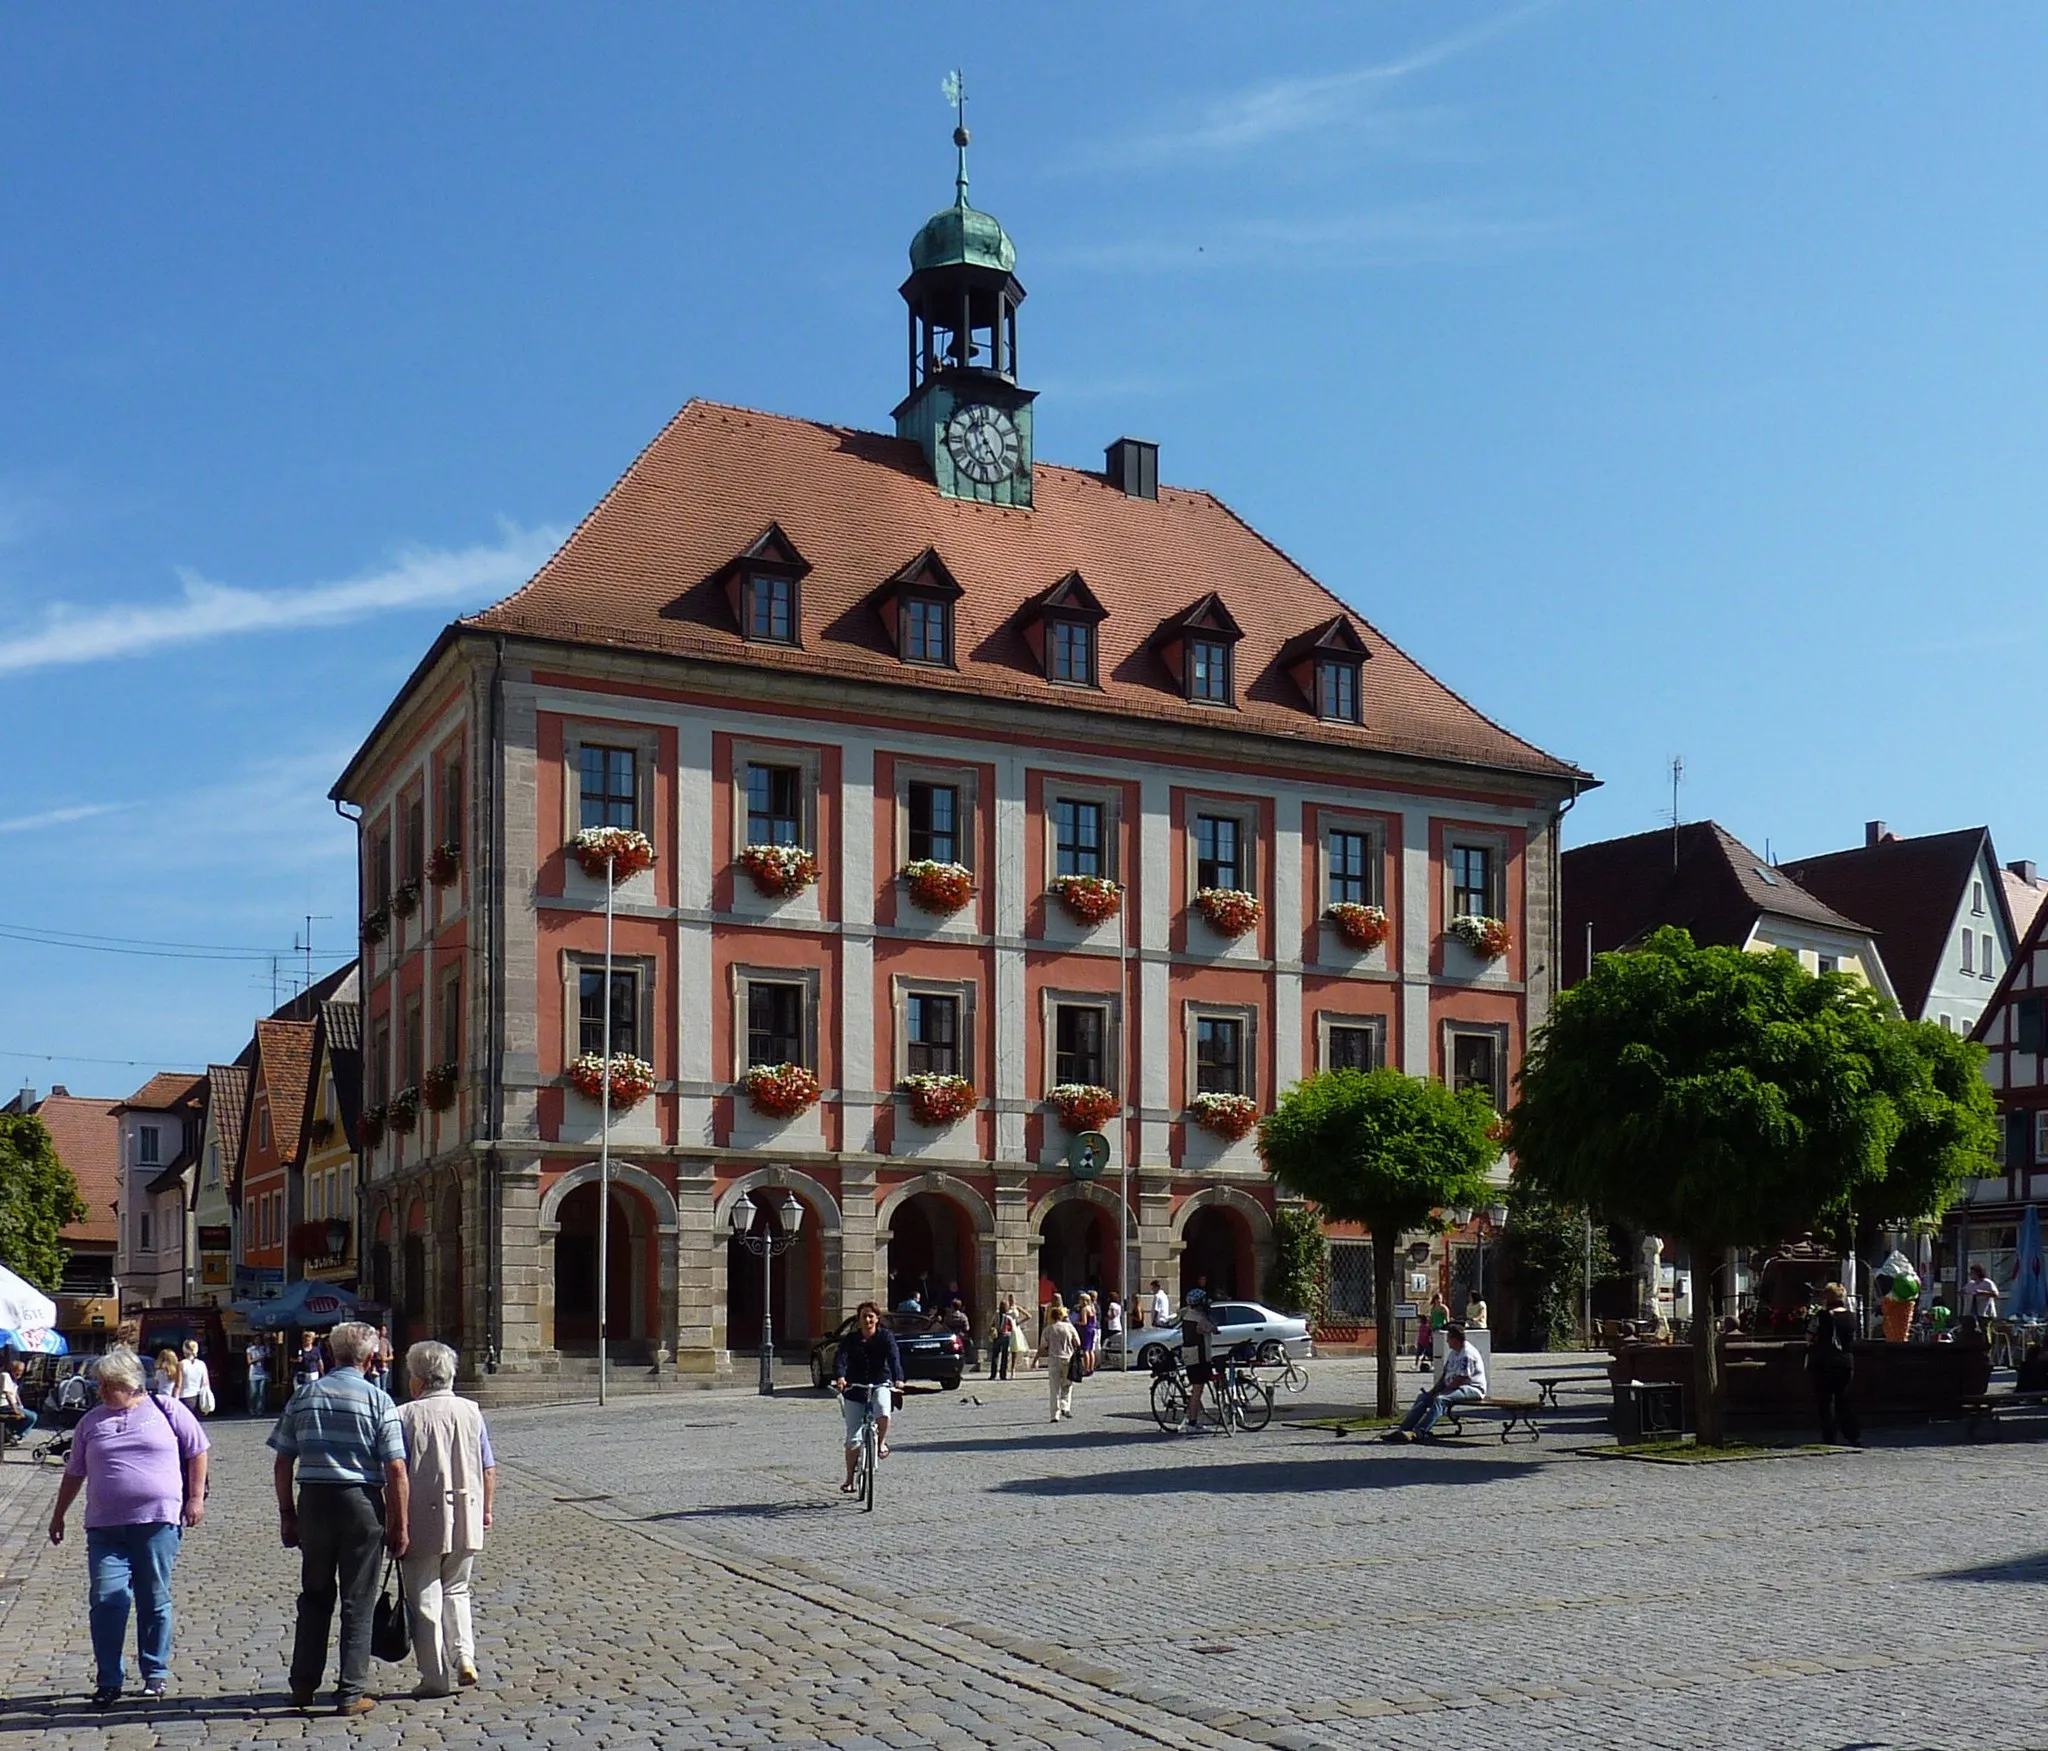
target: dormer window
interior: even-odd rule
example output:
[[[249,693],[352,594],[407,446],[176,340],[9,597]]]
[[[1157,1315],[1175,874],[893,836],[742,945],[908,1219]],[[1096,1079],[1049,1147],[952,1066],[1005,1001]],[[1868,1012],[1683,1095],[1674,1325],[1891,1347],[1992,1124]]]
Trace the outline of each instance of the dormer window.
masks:
[[[903,659],[908,662],[950,666],[952,661],[952,643],[951,602],[910,594],[903,602]]]
[[[1229,704],[1231,699],[1230,646],[1219,639],[1194,637],[1188,640],[1186,657],[1187,695],[1190,700],[1206,703]]]
[[[1316,667],[1316,694],[1318,715],[1327,720],[1355,723],[1359,720],[1358,699],[1358,668],[1355,662],[1326,658],[1318,661]]]
[[[791,644],[795,642],[796,612],[796,580],[787,576],[751,572],[745,580],[746,636],[752,641]]]
[[[1051,680],[1088,686],[1096,685],[1096,629],[1092,623],[1062,617],[1049,620],[1047,626],[1048,675]]]

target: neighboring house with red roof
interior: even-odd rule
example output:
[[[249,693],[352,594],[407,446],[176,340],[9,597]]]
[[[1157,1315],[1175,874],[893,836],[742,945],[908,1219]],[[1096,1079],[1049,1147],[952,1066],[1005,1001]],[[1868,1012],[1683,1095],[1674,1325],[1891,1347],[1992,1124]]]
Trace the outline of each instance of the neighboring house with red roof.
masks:
[[[312,1021],[264,1020],[257,1023],[232,1189],[239,1209],[236,1267],[237,1293],[259,1296],[280,1291],[286,1279],[286,1238],[290,1217],[290,1175],[299,1158],[315,1026]]]
[[[121,1163],[118,1101],[73,1096],[61,1084],[39,1100],[33,1090],[23,1090],[0,1110],[40,1117],[61,1161],[71,1173],[87,1214],[61,1232],[70,1253],[58,1291],[59,1329],[76,1348],[99,1349],[112,1339],[117,1328],[116,1270],[121,1192]]]
[[[981,1331],[1000,1291],[1130,1289],[1153,1277],[1255,1295],[1272,1251],[1272,1188],[1244,1126],[1307,1071],[1384,1063],[1506,1094],[1557,967],[1556,860],[1561,809],[1594,780],[1484,716],[1212,494],[1160,484],[1157,445],[1120,438],[1097,470],[1033,457],[1033,392],[1019,382],[1015,248],[963,188],[911,246],[907,391],[889,434],[690,401],[522,590],[442,633],[334,787],[361,814],[367,1267],[413,1329],[468,1333],[464,1369],[495,1350],[498,1390],[560,1370],[597,1336],[597,1105],[567,1073],[604,1042],[651,1065],[655,1089],[613,1116],[608,1337],[709,1370],[762,1338],[761,1265],[727,1237],[735,1214],[802,1205],[803,1230],[774,1279],[774,1330],[791,1344],[819,1337],[863,1298],[957,1285]],[[607,884],[570,850],[582,828],[645,833],[655,861],[617,884],[613,977],[605,979]],[[1070,1172],[1055,1087],[1098,1089],[1118,1175]],[[945,1078],[958,1113],[918,1113],[926,1077]],[[441,1111],[419,1095],[453,1082]]]
[[[192,1187],[192,1214],[198,1258],[197,1300],[205,1305],[223,1306],[234,1298],[233,1275],[236,1210],[233,1198],[233,1176],[240,1152],[241,1129],[248,1102],[249,1067],[244,1063],[208,1065],[208,1089],[197,1170]]]
[[[1907,839],[1890,833],[1882,820],[1868,823],[1863,847],[1789,861],[1779,869],[1828,905],[1871,926],[1877,933],[1902,1013],[1912,1019],[1935,1021],[1957,1033],[1971,1032],[2013,954],[2020,934],[2008,909],[2005,883],[1988,828],[1977,827]]]
[[[1878,937],[1866,921],[1845,915],[1811,893],[1714,822],[1696,822],[1574,848],[1561,856],[1565,984],[1574,983],[1590,969],[1590,956],[1635,946],[1660,926],[1684,927],[1698,944],[1793,952],[1810,971],[1838,971],[1864,979],[1885,997],[1897,998]]]
[[[2021,940],[2028,934],[2037,916],[2048,902],[2048,879],[2043,879],[2034,860],[2016,860],[2006,863],[2001,873],[2001,880],[2016,933]]]
[[[2048,1201],[2048,908],[2038,911],[1979,1019],[1974,1036],[1986,1046],[1985,1074],[2002,1113],[1999,1173],[1970,1183],[1963,1202],[1949,1215],[1944,1273],[1953,1292],[1970,1263],[1981,1263],[2005,1292],[2013,1285],[2017,1228],[2027,1205]]]
[[[190,1230],[187,1176],[196,1159],[203,1119],[207,1078],[183,1072],[159,1072],[116,1107],[121,1171],[117,1272],[124,1318],[142,1308],[184,1303],[196,1285],[197,1257]]]

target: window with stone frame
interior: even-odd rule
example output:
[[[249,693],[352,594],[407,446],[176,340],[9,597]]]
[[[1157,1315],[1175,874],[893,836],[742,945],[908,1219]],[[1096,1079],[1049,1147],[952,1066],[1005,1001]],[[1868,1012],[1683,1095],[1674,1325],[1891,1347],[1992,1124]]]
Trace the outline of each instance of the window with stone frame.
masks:
[[[1057,876],[1104,876],[1109,874],[1106,855],[1106,808],[1102,802],[1092,799],[1056,797],[1052,808]]]
[[[422,1077],[424,1048],[423,1007],[420,996],[414,995],[406,998],[402,1013],[400,1036],[403,1086],[417,1087]]]
[[[1105,1005],[1061,1002],[1054,1007],[1054,1085],[1083,1085],[1114,1089],[1109,1058],[1109,1010]]]
[[[1236,816],[1198,813],[1195,818],[1196,889],[1248,890],[1249,885],[1243,853],[1243,826]]]
[[[460,847],[465,843],[463,779],[464,769],[461,756],[452,756],[442,766],[440,792],[440,842]]]
[[[1351,1070],[1371,1071],[1383,1068],[1385,1063],[1385,1025],[1382,1019],[1374,1017],[1326,1018],[1323,1031],[1323,1069],[1327,1071]]]
[[[749,978],[745,988],[746,1032],[746,1069],[790,1063],[808,1066],[806,1011],[807,986],[801,983],[785,983]]]
[[[1361,829],[1346,827],[1328,829],[1324,841],[1325,904],[1380,905],[1380,859],[1375,836]]]
[[[638,757],[637,749],[585,742],[578,749],[580,781],[579,827],[586,829],[607,827],[629,829],[639,828]]]
[[[904,993],[905,1046],[907,1074],[962,1075],[961,1000],[957,995],[911,991]]]
[[[459,1065],[463,1057],[461,1024],[462,992],[461,969],[450,968],[441,979],[438,1009],[439,1039],[438,1063]]]
[[[756,845],[803,846],[804,811],[803,806],[804,775],[801,766],[752,761],[745,768],[747,811],[746,843]]]
[[[611,976],[610,992],[611,1052],[614,1057],[627,1055],[645,1058],[640,1039],[641,999],[641,971],[637,968],[615,968]],[[578,1011],[578,1053],[603,1055],[605,1053],[606,983],[604,967],[581,965],[576,970]]]
[[[405,802],[403,814],[402,864],[404,881],[416,885],[423,880],[426,848],[426,803],[423,795],[416,793]]]
[[[960,791],[956,785],[913,780],[906,786],[907,844],[910,859],[947,863],[962,862]]]
[[[1497,1112],[1506,1110],[1506,1028],[1453,1023],[1447,1027],[1445,1045],[1447,1080],[1454,1091],[1475,1088],[1485,1094]]]
[[[1490,845],[1454,842],[1449,848],[1451,917],[1500,917],[1497,890],[1497,851]]]
[[[388,828],[377,831],[371,838],[369,855],[368,884],[374,909],[388,908],[393,885],[392,874],[392,841],[390,832]]]
[[[1195,1020],[1195,1093],[1242,1095],[1248,1092],[1248,1067],[1245,1061],[1246,1026],[1242,1018],[1202,1015]]]

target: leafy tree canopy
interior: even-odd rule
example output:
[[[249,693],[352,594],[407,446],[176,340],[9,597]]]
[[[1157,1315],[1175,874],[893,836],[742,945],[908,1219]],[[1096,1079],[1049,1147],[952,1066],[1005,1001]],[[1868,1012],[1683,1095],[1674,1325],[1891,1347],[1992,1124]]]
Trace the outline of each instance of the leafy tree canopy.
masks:
[[[71,1173],[59,1159],[46,1126],[34,1115],[0,1115],[0,1262],[45,1293],[55,1293],[70,1252],[60,1242],[61,1229],[88,1214]]]
[[[1313,1324],[1319,1322],[1327,1308],[1328,1243],[1322,1220],[1312,1211],[1297,1205],[1282,1204],[1274,1211],[1274,1258],[1267,1288],[1267,1298],[1275,1308],[1305,1316]]]

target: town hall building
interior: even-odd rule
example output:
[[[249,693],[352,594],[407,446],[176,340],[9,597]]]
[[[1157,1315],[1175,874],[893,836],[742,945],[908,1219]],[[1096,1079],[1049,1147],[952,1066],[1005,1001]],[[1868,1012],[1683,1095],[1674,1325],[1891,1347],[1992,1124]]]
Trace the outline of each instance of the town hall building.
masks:
[[[1210,493],[1163,485],[1156,445],[1119,438],[1096,469],[1041,462],[1018,347],[1025,291],[1003,227],[967,202],[964,129],[957,196],[911,243],[905,393],[881,433],[695,401],[675,415],[529,584],[441,634],[333,789],[361,825],[362,1278],[414,1335],[442,1336],[506,1390],[586,1369],[597,1332],[601,1054],[612,1049],[606,1331],[614,1353],[711,1372],[758,1343],[766,1310],[779,1342],[802,1349],[868,1297],[959,1291],[982,1332],[997,1299],[1190,1283],[1256,1296],[1272,1256],[1274,1196],[1250,1129],[1296,1079],[1329,1066],[1382,1066],[1487,1088],[1498,1107],[1557,983],[1559,817],[1591,777],[1484,718]],[[800,1225],[764,1308],[762,1261],[732,1236],[743,1199],[773,1228],[794,1199]],[[1074,1135],[1104,1134],[1108,1165],[1068,1165]],[[1361,569],[1354,595],[1395,584]]]

